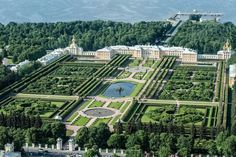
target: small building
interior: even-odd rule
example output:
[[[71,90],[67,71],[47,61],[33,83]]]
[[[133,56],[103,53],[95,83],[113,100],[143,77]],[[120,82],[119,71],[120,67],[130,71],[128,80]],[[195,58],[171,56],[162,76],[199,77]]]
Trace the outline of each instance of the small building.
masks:
[[[10,63],[8,63],[8,59],[7,58],[3,58],[2,63],[5,67],[6,66]]]
[[[62,56],[65,52],[64,53],[64,49],[59,49],[61,48],[57,49],[56,49],[50,53],[45,55],[45,56],[42,57],[37,60],[38,61],[43,65],[47,65],[52,62],[56,60]]]
[[[231,44],[230,45],[229,40],[226,40],[228,41],[224,44],[223,49],[223,50],[217,52],[218,58],[218,59],[223,60],[229,60],[227,59],[231,58],[232,52],[233,54]]]
[[[98,59],[108,60],[112,59],[115,54],[116,54],[114,50],[109,47],[105,47],[105,48],[97,50],[96,53],[95,57]]]
[[[31,63],[29,60],[24,60],[26,61],[21,62],[18,64],[10,68],[10,70],[16,72],[20,69]]]
[[[83,51],[84,50],[80,47],[78,47],[77,43],[76,45],[76,40],[74,35],[72,41],[72,42],[70,46],[66,48],[69,52],[71,55],[82,55]]]
[[[14,144],[10,144],[8,143],[4,145],[5,150],[0,150],[0,157],[21,157],[21,153],[19,152],[14,152]]]
[[[232,88],[234,85],[234,83],[236,79],[236,64],[232,64],[234,65],[230,65],[229,68],[229,86]]]
[[[194,51],[184,51],[182,55],[182,62],[185,63],[197,63],[197,61],[198,57],[196,56],[198,56],[196,52]]]

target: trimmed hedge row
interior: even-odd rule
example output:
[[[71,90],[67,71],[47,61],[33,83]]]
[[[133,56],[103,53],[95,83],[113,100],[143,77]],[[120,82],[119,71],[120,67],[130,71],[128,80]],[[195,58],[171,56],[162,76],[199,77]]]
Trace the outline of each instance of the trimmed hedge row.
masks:
[[[81,98],[77,100],[70,105],[68,105],[68,108],[64,110],[65,111],[60,114],[60,115],[62,118],[63,119],[67,117],[77,106],[78,108],[78,105],[84,100]]]
[[[41,76],[44,76],[48,71],[49,70],[53,68],[55,67],[53,66],[57,66],[57,63],[70,59],[72,57],[69,55],[65,55],[63,56],[57,60],[44,67],[39,68],[39,69],[27,76],[23,78],[21,79],[23,80],[18,81],[15,83],[9,86],[2,90],[4,92],[0,93],[0,99],[7,95],[8,94],[12,91],[14,90],[15,92],[19,92],[21,90],[31,82],[33,82]]]

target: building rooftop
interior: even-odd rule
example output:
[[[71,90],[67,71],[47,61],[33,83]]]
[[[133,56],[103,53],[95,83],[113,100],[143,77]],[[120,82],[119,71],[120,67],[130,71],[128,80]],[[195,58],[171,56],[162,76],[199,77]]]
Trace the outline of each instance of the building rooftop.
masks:
[[[229,77],[236,77],[236,64],[232,64],[234,65],[230,65],[229,68]]]

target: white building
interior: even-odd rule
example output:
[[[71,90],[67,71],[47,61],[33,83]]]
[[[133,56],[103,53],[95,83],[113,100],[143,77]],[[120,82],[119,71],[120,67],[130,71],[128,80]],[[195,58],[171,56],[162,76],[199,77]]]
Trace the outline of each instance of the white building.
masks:
[[[18,64],[10,68],[10,70],[16,72],[21,68],[31,63],[29,60],[24,60],[26,61],[21,62]]]
[[[79,45],[76,44],[76,40],[74,35],[72,41],[73,42],[69,45],[70,46],[64,49],[67,51],[72,55],[83,55],[83,48],[77,46]]]
[[[21,153],[19,152],[14,152],[14,144],[8,144],[10,143],[6,144],[5,143],[5,147],[4,145],[5,150],[0,150],[0,157],[21,157]]]
[[[60,48],[61,49],[57,49],[46,55],[42,57],[37,60],[38,61],[43,65],[46,65],[56,60],[62,56],[65,52],[65,50]]]
[[[234,84],[236,77],[236,64],[232,64],[234,65],[230,65],[229,68],[229,86],[232,87],[234,86]]]

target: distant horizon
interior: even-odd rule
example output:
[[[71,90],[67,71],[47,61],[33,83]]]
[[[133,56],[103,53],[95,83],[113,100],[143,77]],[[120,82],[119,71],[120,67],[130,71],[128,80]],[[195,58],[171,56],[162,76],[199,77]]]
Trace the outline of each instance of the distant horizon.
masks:
[[[221,22],[231,22],[236,24],[236,19],[234,16],[236,9],[232,6],[236,6],[236,0],[210,0],[206,1],[192,0],[152,0],[148,1],[144,0],[98,0],[38,0],[33,1],[29,0],[13,1],[15,0],[0,0],[1,5],[0,8],[0,23],[4,24],[8,24],[9,22],[24,23],[36,23],[45,22],[49,23],[62,22],[85,21],[92,21],[96,20],[113,21],[123,22],[134,23],[142,21],[162,21],[172,16],[179,11],[184,12],[190,12],[194,9],[204,12],[220,12],[225,15],[221,18]]]

